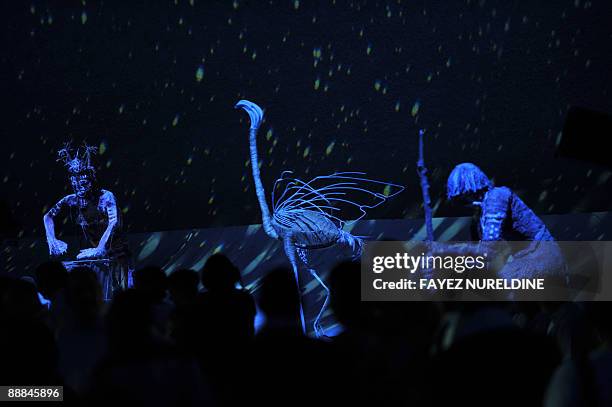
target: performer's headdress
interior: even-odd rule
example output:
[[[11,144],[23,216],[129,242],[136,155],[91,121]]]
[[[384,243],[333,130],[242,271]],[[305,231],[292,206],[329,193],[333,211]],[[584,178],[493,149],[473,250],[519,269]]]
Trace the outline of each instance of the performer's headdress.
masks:
[[[463,194],[474,193],[491,188],[493,185],[491,181],[482,171],[479,167],[471,163],[461,163],[454,168],[449,176],[447,184],[447,195],[448,199],[452,199]]]
[[[71,176],[86,173],[91,175],[95,175],[95,168],[92,161],[92,155],[97,154],[97,147],[88,145],[86,142],[82,146],[75,149],[70,146],[70,143],[65,143],[63,148],[58,151],[58,161],[63,161]]]

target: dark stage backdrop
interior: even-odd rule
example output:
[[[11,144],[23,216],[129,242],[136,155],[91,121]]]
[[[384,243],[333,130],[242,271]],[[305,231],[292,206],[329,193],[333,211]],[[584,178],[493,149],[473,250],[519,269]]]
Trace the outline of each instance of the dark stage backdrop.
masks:
[[[304,1],[115,0],[97,1],[33,0],[2,2],[1,83],[3,101],[0,124],[0,217],[5,235],[42,236],[41,214],[68,191],[65,170],[55,160],[55,152],[64,140],[87,141],[100,147],[99,174],[104,186],[116,194],[130,232],[142,232],[252,224],[261,221],[249,171],[246,116],[231,107],[242,97],[263,105],[267,116],[259,137],[264,185],[270,186],[282,170],[292,170],[303,179],[336,171],[365,171],[373,177],[406,184],[406,192],[369,215],[373,218],[412,218],[420,216],[420,193],[415,172],[417,128],[428,128],[428,159],[431,170],[432,194],[438,216],[457,216],[463,213],[441,201],[446,176],[457,162],[474,161],[499,183],[510,186],[539,213],[609,210],[612,202],[610,172],[588,164],[553,158],[568,107],[575,105],[612,113],[612,47],[612,2],[605,0],[518,1],[512,0],[416,1]]]

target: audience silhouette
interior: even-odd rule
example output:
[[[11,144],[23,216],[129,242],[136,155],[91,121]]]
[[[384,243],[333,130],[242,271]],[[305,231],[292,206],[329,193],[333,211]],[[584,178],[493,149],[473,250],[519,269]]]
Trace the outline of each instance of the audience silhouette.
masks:
[[[179,269],[168,274],[158,267],[144,267],[134,273],[134,288],[119,293],[105,304],[96,272],[81,266],[68,273],[59,262],[42,263],[32,277],[15,278],[7,273],[0,274],[0,384],[23,385],[64,385],[66,400],[81,405],[105,405],[115,402],[152,406],[183,405],[213,406],[256,405],[538,405],[553,406],[612,405],[609,383],[612,377],[612,328],[609,303],[398,303],[360,301],[360,263],[342,262],[332,269],[327,278],[331,294],[326,322],[337,324],[338,336],[316,339],[303,333],[300,319],[299,292],[290,268],[273,269],[259,281],[252,295],[244,285],[239,270],[223,253],[212,255],[201,270]],[[256,334],[254,322],[258,311],[265,321]]]

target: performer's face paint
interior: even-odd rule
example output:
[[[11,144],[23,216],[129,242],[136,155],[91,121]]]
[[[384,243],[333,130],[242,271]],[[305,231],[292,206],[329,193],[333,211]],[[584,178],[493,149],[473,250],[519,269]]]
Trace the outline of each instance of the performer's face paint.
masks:
[[[80,198],[84,198],[91,190],[93,184],[91,178],[88,174],[84,173],[82,174],[74,175],[70,177],[72,187],[75,194]]]

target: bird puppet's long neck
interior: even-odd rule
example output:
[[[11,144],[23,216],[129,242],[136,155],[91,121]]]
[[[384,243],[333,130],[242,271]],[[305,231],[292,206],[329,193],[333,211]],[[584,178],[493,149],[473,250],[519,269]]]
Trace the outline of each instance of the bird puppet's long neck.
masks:
[[[278,238],[278,235],[272,226],[270,211],[266,202],[265,191],[261,179],[260,174],[256,140],[256,136],[258,129],[257,127],[250,127],[250,136],[249,140],[250,144],[250,152],[252,172],[254,181],[256,194],[258,199],[262,215],[262,222],[264,230],[269,237]]]

